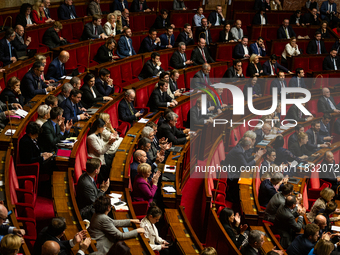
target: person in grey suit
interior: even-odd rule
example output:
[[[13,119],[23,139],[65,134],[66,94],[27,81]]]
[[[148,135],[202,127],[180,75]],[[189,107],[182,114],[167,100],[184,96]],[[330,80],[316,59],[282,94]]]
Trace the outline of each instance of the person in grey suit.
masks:
[[[84,29],[82,35],[80,39],[82,41],[92,39],[97,39],[101,38],[102,39],[106,39],[108,38],[104,31],[103,27],[101,26],[102,18],[102,17],[98,15],[94,15],[92,18],[92,22],[85,24]]]
[[[241,251],[242,255],[257,255],[261,254],[260,251],[265,239],[264,238],[264,233],[258,230],[251,230],[249,233],[248,240],[248,244],[247,244],[241,248]]]
[[[202,69],[195,74],[191,82],[191,89],[195,89],[201,87],[206,87],[206,85],[210,85],[212,84],[209,77],[209,74],[211,70],[211,66],[207,63],[206,63],[202,65]]]
[[[101,15],[102,15],[102,13],[101,9],[100,4],[99,5],[100,0],[93,0],[93,1],[89,3],[88,8],[88,16]]]
[[[96,183],[94,179],[98,175],[100,171],[101,161],[96,158],[92,158],[87,160],[86,165],[86,172],[81,175],[78,180],[76,191],[77,197],[76,196],[78,208],[83,219],[91,220],[92,216],[94,212],[93,204],[99,197],[103,196],[108,189],[110,185],[109,179],[105,180],[100,184],[100,188],[98,190]]]
[[[301,231],[303,224],[303,216],[305,212],[302,210],[299,211],[299,216],[297,221],[295,221],[295,217],[292,211],[296,206],[297,202],[295,195],[289,195],[286,199],[285,204],[281,205],[277,211],[274,222],[274,227],[279,235],[281,236],[280,245],[286,250],[295,237],[295,233]]]
[[[62,90],[57,97],[58,101],[58,105],[59,105],[70,96],[70,93],[73,88],[73,86],[69,83],[65,83],[62,88]]]
[[[339,106],[335,104],[334,98],[331,96],[329,88],[323,88],[322,90],[323,96],[319,98],[317,106],[318,106],[318,112],[327,113],[338,113],[340,112],[340,108]]]
[[[243,29],[241,28],[242,26],[242,21],[240,20],[236,20],[235,25],[236,26],[230,29],[232,30],[230,30],[233,36],[235,42],[241,42],[243,35]]]
[[[92,238],[97,241],[97,246],[98,252],[102,254],[106,254],[114,243],[119,240],[123,240],[137,237],[139,233],[145,233],[144,228],[138,228],[134,230],[124,233],[118,230],[118,227],[125,227],[130,226],[130,223],[140,223],[139,219],[114,220],[107,215],[111,210],[111,199],[106,196],[100,196],[96,201],[94,205],[95,213],[92,218],[88,231],[91,237]]]
[[[201,98],[199,97],[196,102],[195,106],[192,107],[188,112],[187,116],[187,120],[186,127],[192,129],[190,130],[195,130],[199,128],[194,126],[197,125],[203,125],[207,122],[213,122],[213,119],[207,115],[202,115],[201,112]]]

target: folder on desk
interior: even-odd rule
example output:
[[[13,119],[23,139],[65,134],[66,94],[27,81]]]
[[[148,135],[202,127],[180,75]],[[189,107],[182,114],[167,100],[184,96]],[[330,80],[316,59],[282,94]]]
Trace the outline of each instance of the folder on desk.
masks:
[[[252,183],[252,178],[239,178],[238,184],[251,185]]]

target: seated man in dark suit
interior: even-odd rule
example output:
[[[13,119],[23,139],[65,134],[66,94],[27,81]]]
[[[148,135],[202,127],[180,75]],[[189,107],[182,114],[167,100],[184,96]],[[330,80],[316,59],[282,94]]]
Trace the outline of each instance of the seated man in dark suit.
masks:
[[[53,26],[47,29],[44,34],[42,39],[42,43],[47,46],[51,49],[67,44],[67,42],[65,38],[59,36],[58,33],[59,32],[61,31],[63,27],[61,23],[58,21],[56,21],[53,25]]]
[[[311,124],[311,128],[306,131],[306,133],[308,136],[308,141],[306,145],[306,147],[308,150],[313,152],[313,153],[317,151],[321,148],[326,148],[330,146],[330,144],[329,142],[325,142],[319,135],[320,126],[320,122],[318,122],[314,120]]]
[[[320,31],[316,31],[315,34],[315,39],[311,40],[308,44],[306,51],[307,54],[323,54],[327,53],[324,42],[321,39],[321,33]]]
[[[201,98],[199,97],[196,102],[195,106],[192,107],[188,112],[187,116],[187,120],[186,127],[191,129],[192,130],[196,130],[199,128],[196,126],[195,128],[195,125],[204,125],[207,122],[211,122],[213,121],[212,118],[207,115],[202,115],[201,112]]]
[[[180,42],[184,42],[186,46],[190,45],[194,45],[195,43],[193,38],[193,34],[191,29],[191,25],[189,23],[185,23],[187,24],[184,24],[184,28],[182,32],[178,35],[176,42],[178,43]]]
[[[16,51],[13,45],[12,44],[14,40],[16,37],[15,31],[11,28],[10,28],[6,30],[4,38],[0,40],[0,61],[3,62],[3,65],[6,66],[13,63],[17,62],[17,56]]]
[[[239,60],[234,60],[233,62],[233,66],[229,67],[225,73],[224,74],[223,78],[227,78],[231,80],[232,81],[236,81],[241,78],[244,78],[242,67],[242,62]]]
[[[188,60],[186,54],[185,55],[186,47],[186,46],[184,42],[180,42],[178,45],[178,50],[174,52],[170,60],[170,66],[175,68],[176,69],[180,69],[188,67],[192,65],[193,63],[193,61],[192,60]]]
[[[83,219],[91,220],[92,214],[93,216],[94,210],[93,205],[97,198],[104,195],[108,189],[110,185],[109,179],[100,183],[100,188],[98,189],[96,185],[95,178],[100,172],[101,163],[100,159],[95,158],[87,159],[86,166],[86,171],[79,177],[78,182],[76,188],[76,194],[78,194],[76,198],[78,207],[81,215]]]
[[[303,122],[308,121],[314,118],[312,117],[314,116],[305,116],[299,108],[294,104],[293,106],[292,104],[288,111],[286,115],[285,119],[292,119],[297,121],[298,122]],[[302,103],[302,106],[305,106],[305,103]],[[299,97],[299,99],[303,98],[304,97]]]
[[[127,5],[126,8],[121,12],[122,16],[121,17],[123,30],[125,28],[129,28],[130,23],[128,22],[130,21],[129,18],[129,10],[127,9]]]
[[[122,121],[129,122],[133,127],[133,123],[139,119],[143,114],[139,111],[136,110],[133,105],[133,102],[135,98],[135,91],[132,89],[130,89],[125,92],[125,96],[124,99],[121,100],[118,106],[118,111],[119,119]]]
[[[265,233],[262,232],[258,230],[251,230],[249,233],[248,239],[248,243],[241,248],[241,254],[244,255],[256,255],[263,254],[258,251],[261,251],[261,248],[265,241]],[[273,250],[267,253],[267,255],[282,255],[283,253],[283,251],[279,250],[274,250],[273,248]]]
[[[157,16],[155,21],[152,27],[156,29],[164,29],[168,27],[176,28],[175,27],[175,25],[170,23],[169,11],[165,9],[160,10],[160,12],[162,14]]]
[[[290,136],[288,140],[288,150],[290,150],[291,145],[297,142],[298,140],[298,134],[302,132],[304,132],[304,128],[303,125],[299,124],[297,124],[294,128],[295,132],[291,135]]]
[[[117,54],[120,58],[124,58],[129,56],[136,55],[136,53],[133,47],[131,38],[132,34],[131,29],[127,27],[123,29],[122,35],[118,41],[117,46]]]
[[[151,52],[159,48],[160,46],[160,39],[161,38],[157,37],[157,32],[155,28],[151,28],[149,31],[149,35],[142,40],[138,53],[139,54],[149,52]]]
[[[164,137],[169,140],[167,141],[173,145],[185,144],[190,138],[189,131],[190,133],[190,129],[180,130],[179,131],[176,127],[178,116],[175,112],[170,112],[165,116],[165,120],[162,125],[158,127],[157,137],[160,139]]]
[[[65,83],[63,86],[61,91],[57,97],[58,101],[58,105],[60,106],[60,104],[70,96],[71,91],[73,88],[73,86],[69,83]]]
[[[83,41],[91,39],[97,39],[101,38],[102,39],[106,39],[108,38],[102,26],[101,27],[102,17],[98,15],[94,15],[92,18],[92,22],[85,24],[83,32],[81,37],[80,40]]]
[[[47,94],[51,91],[55,89],[55,87],[46,85],[41,78],[41,75],[44,71],[44,64],[40,62],[35,62],[32,67],[30,71],[26,73],[21,82],[21,92],[25,99],[25,103],[29,102],[35,95],[40,94]]]
[[[22,56],[26,56],[27,54],[27,48],[31,42],[31,37],[29,36],[28,35],[25,41],[24,39],[24,35],[25,31],[23,26],[19,25],[18,24],[15,28],[16,37],[15,38],[12,42],[12,44],[16,51],[18,58],[19,58]]]
[[[150,107],[150,111],[153,112],[157,112],[159,111],[159,107],[173,107],[177,105],[177,101],[173,99],[168,95],[166,91],[167,91],[169,85],[167,82],[163,81],[159,81],[158,83],[158,87],[155,88],[152,93],[149,99],[147,106]]]
[[[252,24],[255,25],[264,25],[268,24],[268,20],[267,16],[265,12],[266,12],[265,8],[263,8],[257,13],[256,13],[252,21]]]
[[[293,73],[286,68],[281,65],[277,62],[277,56],[274,54],[273,53],[270,57],[270,60],[266,61],[263,65],[263,74],[266,75],[275,75],[277,74],[279,70],[281,70],[290,74],[292,74]]]
[[[144,0],[133,0],[133,1],[130,7],[130,11],[133,12],[150,12],[151,10],[147,5],[146,1]]]
[[[116,48],[117,44],[113,37],[109,37],[111,38],[108,38],[104,45],[100,46],[93,60],[99,64],[107,62],[114,61],[114,59],[118,59],[119,57],[114,55],[114,49]]]
[[[247,45],[248,45],[248,37],[246,37],[244,36],[239,44],[236,45],[233,50],[233,58],[236,59],[248,58],[250,57],[249,53],[250,53],[249,49]]]
[[[322,20],[326,20],[328,23],[332,21],[336,25],[339,20],[337,17],[337,6],[334,0],[328,0],[324,1],[323,1],[320,8],[321,18]]]
[[[271,198],[278,192],[275,188],[276,185],[280,185],[284,182],[287,183],[287,179],[284,179],[282,173],[275,172],[270,179],[266,179],[262,181],[259,189],[258,199],[261,206],[266,207]],[[273,155],[275,152],[275,156],[270,155],[270,156],[266,158],[270,160],[274,160],[271,162],[272,164],[276,157],[276,155],[275,151],[271,151]]]
[[[249,55],[254,54],[259,55],[257,56],[262,56],[262,57],[266,56],[267,53],[266,52],[264,40],[262,37],[259,37],[256,42],[250,45],[249,50],[250,51]]]
[[[318,12],[316,8],[314,8],[310,11],[312,12],[308,12],[303,15],[303,20],[304,24],[309,25],[320,25],[320,22],[318,18],[319,18],[318,15],[317,11]]]
[[[43,0],[44,6],[44,12],[47,19],[50,19],[48,18],[52,19],[51,16],[49,8],[51,4],[50,0]]]
[[[296,71],[296,76],[293,76],[290,81],[289,83],[289,87],[296,87],[307,88],[306,84],[305,83],[304,78],[305,74],[303,69],[301,68],[297,68]]]
[[[4,224],[8,216],[8,211],[6,207],[2,204],[0,204],[0,235],[4,236],[11,233],[19,236],[20,237],[24,236],[25,234],[25,230],[23,229],[18,229],[12,226],[7,225],[9,224]]]
[[[287,87],[287,82],[285,80],[285,73],[283,71],[279,71],[276,78],[271,82],[270,94],[272,95],[273,89],[275,87],[277,88],[277,92],[278,96],[281,96],[281,89]]]
[[[212,26],[220,26],[225,24],[225,18],[223,14],[223,10],[221,5],[217,5],[215,10],[210,13],[208,17],[208,20]]]
[[[50,158],[53,154],[52,153],[44,152],[42,153],[37,143],[37,139],[39,135],[40,131],[40,127],[37,123],[33,122],[29,122],[26,128],[26,134],[20,139],[19,143],[19,147],[20,163],[23,164],[28,164],[37,163],[37,162],[41,164],[46,160]]]
[[[161,66],[160,58],[160,54],[157,52],[153,52],[151,55],[151,59],[146,62],[143,67],[138,77],[140,81],[141,80],[148,78],[151,78],[155,76],[159,76],[164,70]]]
[[[68,136],[71,128],[73,124],[72,120],[65,123],[63,117],[62,118],[63,113],[63,109],[59,107],[53,107],[50,112],[50,119],[42,125],[42,132],[40,135],[38,142],[40,146],[42,151],[51,152],[57,152],[57,145],[61,140],[65,140]]]
[[[208,64],[206,63],[202,65],[202,69],[199,71],[194,75],[190,85],[191,89],[202,88],[206,87],[207,85],[211,85],[211,80],[210,82],[209,74],[211,70],[211,66]]]
[[[61,20],[65,20],[78,18],[74,5],[72,3],[73,0],[64,0],[64,3],[60,5],[60,6],[58,9],[58,19]]]
[[[59,105],[64,111],[63,114],[64,119],[65,117],[65,121],[70,121],[71,119],[73,123],[74,123],[80,120],[86,120],[90,117],[89,116],[86,112],[83,111],[81,106],[80,103],[82,95],[82,91],[77,89],[73,89],[70,93],[70,96]]]
[[[169,48],[173,48],[175,43],[175,37],[173,33],[173,27],[169,26],[166,28],[166,32],[159,37],[160,41],[160,48],[163,49]]]
[[[329,88],[323,88],[322,91],[323,96],[319,98],[318,103],[318,112],[327,113],[334,113],[332,112],[338,113],[340,112],[340,108],[339,106],[335,104],[334,98],[331,96]]]
[[[270,125],[267,123],[265,123],[262,127],[261,129],[257,129],[255,132],[257,136],[256,137],[255,146],[265,138],[265,136],[270,134],[271,130],[271,125]]]
[[[281,238],[280,241],[281,246],[286,250],[293,240],[294,240],[296,232],[300,232],[303,225],[303,217],[304,213],[303,210],[299,210],[299,216],[297,221],[295,220],[295,216],[292,211],[296,207],[297,201],[295,195],[287,196],[285,204],[280,206],[276,214],[274,222],[274,227]]]
[[[99,93],[103,95],[104,96],[108,96],[114,93],[114,88],[113,81],[110,77],[110,71],[105,68],[101,68],[99,72],[99,78],[98,76],[95,80],[95,86]]]
[[[71,249],[78,243],[83,243],[83,239],[87,239],[86,236],[86,230],[81,231],[75,234],[74,238],[71,240],[67,240],[63,241],[60,239],[64,234],[67,226],[65,218],[57,217],[52,219],[52,220],[48,227],[43,228],[37,237],[36,241],[34,245],[33,254],[42,254],[41,249],[43,245],[46,241],[53,241],[57,242],[60,246],[60,254],[71,254]],[[77,255],[83,254],[85,252],[81,253],[79,249]]]
[[[125,8],[128,8],[128,4],[127,0],[114,0],[113,4],[113,8],[112,12],[116,11],[117,10],[121,11],[122,13]]]
[[[211,25],[210,23],[208,24],[207,18],[203,18],[201,21],[201,23],[202,25],[196,29],[196,37],[197,41],[201,38],[205,39],[208,46],[212,43],[212,41],[210,29]]]
[[[320,121],[320,125],[319,136],[325,141],[330,141],[334,138],[331,137],[331,132],[330,134],[331,128],[330,124],[331,120],[331,115],[329,113],[325,113]]]
[[[66,51],[62,51],[57,58],[54,59],[50,64],[46,75],[46,79],[51,79],[55,81],[57,81],[61,80],[63,76],[66,76],[66,72],[65,65],[69,59],[70,56],[68,52]]]
[[[337,57],[337,51],[334,49],[333,48],[330,52],[330,55],[326,56],[323,61],[323,70],[340,70],[340,59],[338,55]]]
[[[292,37],[296,37],[296,35],[293,29],[289,24],[289,19],[284,19],[283,23],[282,21],[282,27],[281,25],[277,32],[277,39],[290,39]]]
[[[130,165],[130,175],[131,183],[134,183],[134,180],[137,175],[137,169],[139,164],[142,163],[147,163],[147,158],[148,160],[147,154],[144,150],[140,149],[139,149],[135,151],[133,157],[133,161]]]
[[[205,39],[201,38],[198,40],[198,44],[197,47],[192,51],[191,58],[192,62],[193,60],[193,65],[201,65],[205,63],[213,63],[215,62],[211,56],[206,46],[206,42]]]

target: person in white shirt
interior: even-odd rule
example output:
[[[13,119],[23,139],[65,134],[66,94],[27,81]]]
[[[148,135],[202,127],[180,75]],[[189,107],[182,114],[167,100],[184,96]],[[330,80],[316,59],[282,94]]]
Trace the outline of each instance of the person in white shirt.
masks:
[[[243,29],[241,28],[242,24],[242,21],[240,20],[236,20],[235,25],[236,26],[231,29],[232,36],[233,35],[235,43],[236,41],[241,42],[243,35]]]
[[[282,59],[281,61],[283,65],[287,66],[287,57],[296,56],[297,56],[301,54],[298,47],[297,42],[296,44],[297,40],[296,37],[292,37],[291,39],[290,37],[290,42],[286,44],[284,51],[282,53]]]
[[[114,36],[112,37],[116,36],[116,19],[113,13],[111,13],[107,15],[107,21],[104,26],[104,29],[105,33],[109,36]]]
[[[193,19],[194,25],[199,27],[200,26],[202,25],[201,22],[202,19],[206,17],[203,14],[203,7],[199,6],[201,7],[198,7],[197,12],[194,16]]]

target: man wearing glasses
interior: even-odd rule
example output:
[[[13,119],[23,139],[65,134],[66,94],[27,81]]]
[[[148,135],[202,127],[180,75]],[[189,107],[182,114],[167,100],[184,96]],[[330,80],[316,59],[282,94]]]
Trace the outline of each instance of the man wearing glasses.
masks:
[[[30,71],[24,76],[21,82],[21,90],[23,95],[25,99],[25,103],[29,102],[35,95],[40,94],[47,94],[53,90],[55,89],[55,87],[46,85],[42,79],[41,80],[41,75],[44,71],[44,67],[43,63],[39,62],[35,62],[32,67]]]
[[[4,66],[17,62],[17,56],[16,51],[12,45],[12,43],[11,43],[15,38],[16,35],[14,30],[12,29],[14,28],[10,28],[6,30],[4,38],[0,40],[0,61],[3,62],[3,66]]]
[[[21,237],[26,234],[24,229],[18,229],[12,226],[4,225],[3,224],[6,220],[8,215],[8,211],[6,207],[2,204],[0,204],[0,235],[4,235],[3,236],[8,234],[12,234],[12,233],[17,235]]]
[[[135,109],[133,103],[134,100],[136,95],[134,89],[130,89],[125,92],[125,98],[120,101],[118,108],[119,119],[122,121],[129,122],[132,126],[134,122],[138,121],[139,119],[143,114],[142,112]]]

